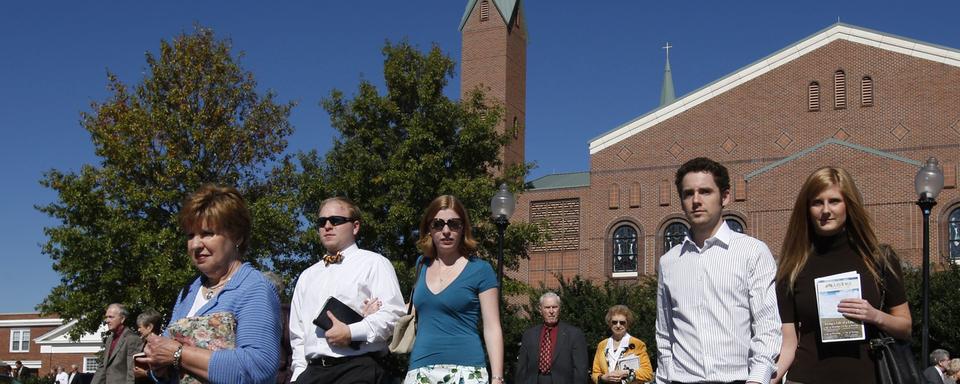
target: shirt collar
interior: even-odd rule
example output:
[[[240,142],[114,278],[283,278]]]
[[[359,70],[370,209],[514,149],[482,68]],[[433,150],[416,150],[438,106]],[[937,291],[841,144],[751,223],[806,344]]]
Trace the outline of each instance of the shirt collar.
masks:
[[[728,249],[733,232],[729,227],[725,221],[721,221],[721,224],[716,233],[712,236],[704,241],[704,245],[703,249],[700,249],[696,244],[692,238],[692,231],[687,234],[684,239],[683,246],[681,249],[681,254],[690,247],[694,249],[705,250],[713,246],[718,245]]]
[[[345,258],[359,250],[359,249],[356,243],[354,242],[349,246],[340,251],[341,253]]]

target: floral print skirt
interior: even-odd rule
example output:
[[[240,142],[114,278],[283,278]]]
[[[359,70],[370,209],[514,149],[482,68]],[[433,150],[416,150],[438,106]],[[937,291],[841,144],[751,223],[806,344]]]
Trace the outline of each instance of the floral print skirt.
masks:
[[[435,365],[429,365],[408,371],[403,382],[405,384],[438,384],[442,383],[459,384],[489,384],[489,379],[486,367],[482,366],[467,366],[447,364],[439,364]]]

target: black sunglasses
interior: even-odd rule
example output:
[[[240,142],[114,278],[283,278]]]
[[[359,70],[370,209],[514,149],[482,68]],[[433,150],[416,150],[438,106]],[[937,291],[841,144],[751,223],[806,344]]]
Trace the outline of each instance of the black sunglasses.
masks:
[[[357,220],[357,219],[340,216],[336,216],[322,217],[322,216],[318,218],[318,222],[320,227],[325,227],[328,220],[333,226],[338,226],[348,222],[353,222]]]
[[[452,231],[457,231],[462,230],[463,220],[459,218],[452,218],[445,221],[445,220],[439,218],[435,218],[431,224],[431,229],[438,231],[443,230],[444,226],[448,226]]]
[[[627,323],[626,321],[620,320],[611,320],[610,323],[612,325],[624,325],[624,327]]]

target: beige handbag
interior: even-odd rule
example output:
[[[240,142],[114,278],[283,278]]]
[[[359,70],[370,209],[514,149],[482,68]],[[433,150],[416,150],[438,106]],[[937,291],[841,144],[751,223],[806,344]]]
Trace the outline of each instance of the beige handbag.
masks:
[[[417,264],[417,269],[410,295],[407,314],[399,318],[394,328],[393,336],[388,348],[391,353],[398,354],[408,354],[412,351],[416,336],[416,312],[413,306],[413,296],[419,277],[420,269],[422,265],[422,258]]]
[[[416,338],[416,315],[413,313],[400,317],[395,326],[392,339],[389,345],[389,352],[396,354],[406,354],[411,352]]]

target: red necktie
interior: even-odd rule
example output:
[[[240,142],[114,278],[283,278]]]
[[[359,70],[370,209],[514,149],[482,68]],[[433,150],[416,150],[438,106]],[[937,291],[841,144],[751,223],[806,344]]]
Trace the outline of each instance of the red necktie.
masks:
[[[540,344],[539,367],[539,373],[546,374],[550,373],[551,360],[553,347],[552,345],[551,334],[553,327],[544,326],[544,330]]]

